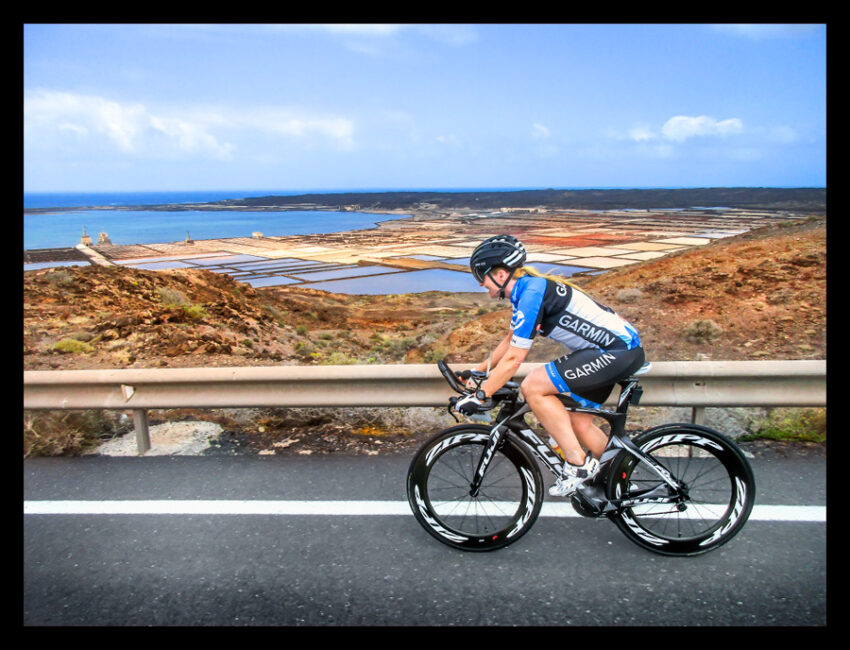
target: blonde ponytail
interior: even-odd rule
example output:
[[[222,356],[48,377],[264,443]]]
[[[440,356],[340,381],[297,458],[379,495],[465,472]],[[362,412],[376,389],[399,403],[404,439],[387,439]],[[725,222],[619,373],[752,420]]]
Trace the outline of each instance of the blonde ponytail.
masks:
[[[578,286],[572,283],[562,276],[551,273],[543,273],[539,271],[533,266],[525,265],[515,271],[514,276],[515,278],[519,278],[525,275],[529,275],[535,277],[540,277],[554,281],[581,290]]]

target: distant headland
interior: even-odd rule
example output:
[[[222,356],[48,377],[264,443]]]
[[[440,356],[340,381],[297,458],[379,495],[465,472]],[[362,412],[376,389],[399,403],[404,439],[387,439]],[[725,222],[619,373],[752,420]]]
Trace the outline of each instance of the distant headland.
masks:
[[[540,207],[554,209],[608,210],[613,209],[662,209],[719,206],[737,208],[761,209],[792,208],[798,210],[821,210],[825,208],[826,192],[825,188],[696,188],[692,189],[591,189],[571,190],[551,189],[533,190],[456,192],[402,191],[370,193],[309,194],[294,196],[276,196],[256,197],[220,202],[228,205],[251,206],[283,206],[311,204],[338,205],[357,205],[362,209],[403,209],[416,207],[425,202],[439,208],[468,208],[497,209],[503,207]]]
[[[318,193],[237,198],[205,203],[162,204],[138,206],[91,206],[66,208],[72,210],[99,208],[129,210],[143,208],[147,210],[342,210],[412,210],[427,207],[438,209],[453,209],[468,208],[488,210],[506,207],[526,208],[600,210],[635,209],[671,209],[695,207],[721,207],[745,209],[790,210],[797,212],[821,212],[826,210],[826,188],[719,187],[715,188],[648,189],[556,189],[485,191],[402,191]],[[52,212],[58,208],[25,208],[24,213]]]

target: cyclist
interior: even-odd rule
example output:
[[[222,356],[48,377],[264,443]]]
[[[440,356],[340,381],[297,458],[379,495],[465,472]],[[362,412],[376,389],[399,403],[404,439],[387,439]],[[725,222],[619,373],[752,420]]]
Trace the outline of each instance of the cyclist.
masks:
[[[457,410],[468,415],[488,409],[487,398],[514,376],[525,359],[537,333],[557,340],[572,351],[532,371],[521,383],[523,395],[544,429],[557,441],[565,457],[563,474],[549,490],[553,496],[567,496],[573,493],[577,485],[597,472],[599,459],[607,444],[607,435],[594,424],[592,414],[567,411],[556,395],[566,395],[579,405],[597,408],[606,400],[617,381],[636,371],[644,363],[644,352],[636,329],[611,309],[599,303],[561,277],[540,273],[530,266],[524,266],[528,254],[521,242],[509,235],[498,235],[487,239],[474,250],[470,259],[470,268],[477,281],[488,290],[492,299],[509,298],[513,308],[510,330],[487,359],[475,369],[482,371],[490,369],[489,376],[477,391],[468,393],[457,402]]]

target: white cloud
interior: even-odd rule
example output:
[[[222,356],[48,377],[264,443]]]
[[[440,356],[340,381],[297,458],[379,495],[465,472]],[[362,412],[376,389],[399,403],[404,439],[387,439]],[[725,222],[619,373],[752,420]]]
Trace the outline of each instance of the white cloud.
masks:
[[[549,138],[551,133],[549,129],[545,126],[535,122],[532,126],[532,137],[535,139],[544,139]]]
[[[456,134],[452,133],[446,134],[440,134],[434,137],[434,140],[441,145],[452,147],[459,147],[461,143],[460,138]]]
[[[550,129],[545,125],[538,123],[533,123],[532,128],[531,137],[534,142],[532,150],[535,155],[542,158],[548,158],[556,156],[560,153],[560,147],[552,141]]]
[[[721,120],[707,116],[689,116],[679,115],[668,119],[659,130],[647,124],[637,124],[624,133],[610,128],[605,130],[606,137],[615,140],[628,140],[638,143],[664,142],[680,143],[695,137],[724,137],[743,133],[744,129],[743,122],[738,118],[732,118]]]
[[[798,136],[795,130],[789,126],[781,125],[769,129],[768,133],[768,137],[771,141],[785,144],[792,143],[798,140]]]
[[[629,138],[637,142],[644,142],[652,140],[657,137],[650,127],[643,125],[639,125],[629,130]]]
[[[57,128],[61,131],[65,131],[74,133],[80,136],[87,136],[90,130],[84,126],[77,124],[69,122],[61,122],[57,124]]]
[[[51,91],[37,91],[25,94],[24,127],[26,142],[43,150],[60,146],[62,138],[75,137],[75,146],[87,141],[90,145],[107,144],[121,153],[158,158],[177,154],[221,160],[230,159],[238,147],[233,143],[246,136],[271,147],[274,140],[269,135],[307,143],[315,142],[330,143],[344,148],[353,146],[354,122],[344,117],[274,107],[243,110],[232,107],[202,109],[197,107],[151,108],[139,103],[123,103],[97,96]]]
[[[464,46],[478,40],[478,33],[475,27],[471,25],[455,24],[444,24],[430,25],[421,24],[404,26],[437,41],[458,47]]]
[[[138,105],[123,105],[98,97],[59,92],[38,92],[25,96],[25,131],[30,133],[55,129],[61,132],[72,132],[78,136],[94,133],[104,136],[122,151],[131,152],[136,149],[136,140],[141,124],[144,108]]]
[[[713,117],[705,116],[692,117],[688,116],[676,116],[671,118],[662,126],[661,133],[667,139],[680,142],[693,137],[710,136],[726,136],[741,133],[743,129],[743,123],[738,117],[719,121]]]
[[[97,96],[51,91],[38,91],[25,95],[24,107],[25,133],[31,143],[37,143],[44,147],[56,134],[72,133],[79,138],[83,136],[95,144],[97,140],[104,141],[125,154],[142,154],[164,145],[160,136],[165,136],[165,142],[174,150],[180,152],[198,152],[220,157],[229,153],[229,145],[219,143],[202,122],[193,122],[190,117],[154,114],[144,105],[136,103],[121,103]]]
[[[353,23],[351,24],[321,24],[285,25],[281,28],[289,31],[303,29],[322,31],[336,36],[375,39],[382,39],[406,33],[413,33],[422,35],[434,40],[454,46],[462,46],[477,40],[478,36],[475,26],[460,24],[399,24],[381,23],[377,24]]]
[[[394,24],[363,24],[356,23],[352,24],[321,24],[305,26],[334,33],[349,35],[360,35],[372,37],[375,36],[381,37],[396,34],[403,26]]]
[[[353,142],[354,125],[352,120],[343,117],[333,116],[311,115],[304,112],[277,108],[260,108],[243,112],[234,112],[228,113],[227,121],[230,125],[243,129],[254,129],[287,137],[303,139],[313,137],[327,138],[340,144],[349,145]]]
[[[710,26],[716,31],[732,35],[757,40],[806,36],[814,35],[822,29],[824,25],[812,24],[720,24]]]
[[[188,153],[197,152],[207,152],[220,159],[229,159],[233,147],[230,143],[220,144],[216,138],[207,132],[204,125],[187,121],[180,118],[151,116],[149,117],[151,128],[165,135],[180,151]]]
[[[263,26],[274,32],[295,33],[299,32],[328,35],[350,51],[374,57],[394,56],[403,50],[399,49],[410,45],[416,36],[422,37],[428,41],[425,46],[430,48],[436,45],[447,45],[451,47],[463,47],[478,40],[478,31],[474,25],[456,24],[394,24],[388,23],[368,24],[351,23],[353,24],[292,24]]]

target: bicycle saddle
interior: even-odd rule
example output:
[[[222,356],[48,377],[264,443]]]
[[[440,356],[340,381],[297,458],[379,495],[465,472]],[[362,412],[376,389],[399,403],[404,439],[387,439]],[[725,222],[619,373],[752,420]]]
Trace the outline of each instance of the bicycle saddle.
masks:
[[[632,373],[632,376],[636,376],[640,375],[645,374],[651,370],[652,365],[649,361],[645,361],[639,369]]]

